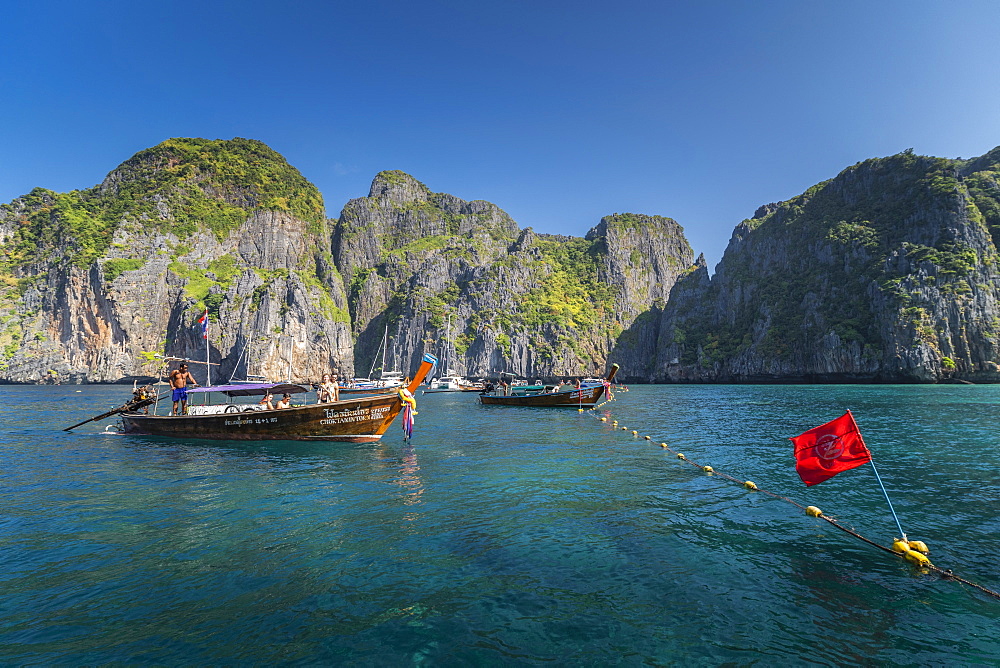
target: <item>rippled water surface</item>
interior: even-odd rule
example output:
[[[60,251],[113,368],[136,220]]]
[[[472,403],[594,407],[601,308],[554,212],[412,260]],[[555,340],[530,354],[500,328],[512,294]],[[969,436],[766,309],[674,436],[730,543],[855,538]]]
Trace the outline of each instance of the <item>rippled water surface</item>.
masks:
[[[629,428],[624,432],[576,410],[481,407],[473,394],[420,395],[414,441],[404,444],[398,422],[380,444],[216,443],[102,435],[103,422],[63,434],[59,429],[123,402],[129,390],[121,387],[8,387],[3,387],[0,444],[0,664],[296,664],[431,665],[758,664],[995,664],[1000,654],[1000,601],[926,574],[780,501],[699,471],[656,445],[663,440],[696,461],[806,504],[816,505],[874,541],[887,545],[898,532],[869,465],[806,490],[795,474],[788,437],[853,410],[908,536],[928,542],[935,564],[997,591],[1000,587],[1000,446],[1000,386],[636,386],[601,410]]]

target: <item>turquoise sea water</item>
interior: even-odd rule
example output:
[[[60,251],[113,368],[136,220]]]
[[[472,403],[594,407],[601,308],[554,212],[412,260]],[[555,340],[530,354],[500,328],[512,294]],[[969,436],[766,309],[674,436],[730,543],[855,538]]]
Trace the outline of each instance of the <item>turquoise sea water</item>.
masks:
[[[909,538],[927,541],[935,565],[1000,591],[1000,386],[636,386],[603,408],[641,439],[573,410],[481,407],[473,394],[420,395],[414,440],[405,445],[398,420],[381,444],[217,443],[101,435],[111,418],[68,434],[59,429],[121,403],[130,392],[124,387],[4,387],[0,425],[0,664],[85,665],[110,664],[597,665],[917,665],[996,664],[1000,655],[1000,601],[927,574],[771,497],[703,473],[655,445],[662,440],[697,461],[826,512],[883,545],[898,532],[868,465],[808,489],[797,479],[787,437],[853,410]]]

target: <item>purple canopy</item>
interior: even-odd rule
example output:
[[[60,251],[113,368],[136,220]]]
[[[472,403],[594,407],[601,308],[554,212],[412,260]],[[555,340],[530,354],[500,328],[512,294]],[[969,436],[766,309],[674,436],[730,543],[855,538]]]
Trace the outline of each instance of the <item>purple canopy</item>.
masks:
[[[240,396],[264,395],[269,392],[273,394],[292,394],[308,392],[308,388],[296,384],[282,383],[265,383],[261,384],[236,384],[191,388],[188,393],[221,392],[231,397]]]

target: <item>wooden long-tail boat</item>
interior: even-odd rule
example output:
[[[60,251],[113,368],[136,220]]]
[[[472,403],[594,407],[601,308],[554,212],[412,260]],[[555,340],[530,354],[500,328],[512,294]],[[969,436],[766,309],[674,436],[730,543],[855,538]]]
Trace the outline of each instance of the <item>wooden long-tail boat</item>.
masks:
[[[510,406],[588,408],[593,407],[601,398],[614,379],[619,369],[619,364],[613,364],[604,382],[596,383],[592,382],[582,383],[579,387],[543,386],[539,389],[526,389],[502,384],[492,392],[480,394],[480,402],[485,405],[503,405]]]
[[[268,409],[256,404],[238,404],[234,403],[189,407],[189,413],[204,413],[175,416],[152,415],[133,410],[121,413],[123,432],[131,434],[221,440],[288,440],[370,442],[379,440],[404,406],[398,391],[391,394],[345,399],[337,402],[296,406],[285,409]],[[265,384],[261,386],[231,385],[191,389],[188,393],[215,392],[231,397],[240,396],[263,395],[267,392],[286,393],[306,392],[308,388],[293,384]],[[437,361],[433,355],[425,355],[419,369],[406,389],[412,394]]]

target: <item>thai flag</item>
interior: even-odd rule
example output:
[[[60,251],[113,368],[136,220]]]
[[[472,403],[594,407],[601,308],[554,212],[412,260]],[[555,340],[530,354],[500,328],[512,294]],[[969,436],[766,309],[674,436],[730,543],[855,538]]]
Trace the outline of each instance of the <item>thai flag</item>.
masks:
[[[207,339],[208,325],[208,311],[207,306],[204,312],[201,317],[198,321],[202,326],[203,338]]]

